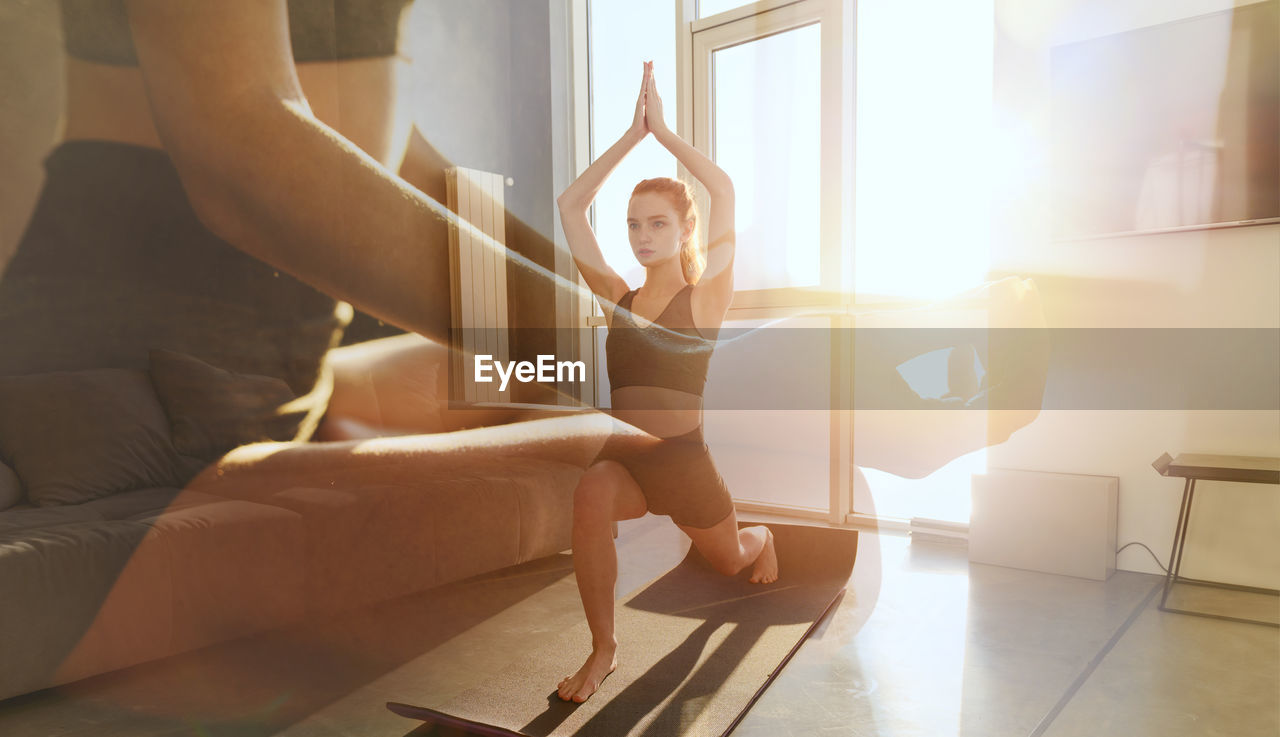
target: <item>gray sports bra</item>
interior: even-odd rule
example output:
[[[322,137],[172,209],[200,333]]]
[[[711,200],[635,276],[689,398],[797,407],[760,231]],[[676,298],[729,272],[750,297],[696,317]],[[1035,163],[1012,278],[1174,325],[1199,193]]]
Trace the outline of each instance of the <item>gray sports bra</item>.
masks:
[[[686,286],[674,295],[663,312],[654,319],[651,325],[640,327],[630,313],[636,290],[630,291],[619,300],[606,339],[607,371],[611,390],[629,386],[643,386],[674,390],[702,397],[717,330],[706,336],[694,325],[691,302],[692,287]]]
[[[404,10],[413,0],[288,0],[289,25],[294,59],[299,62],[324,61],[393,56],[397,53],[399,24]],[[138,62],[123,0],[61,0],[66,51],[71,56],[83,60],[120,66],[136,66]]]

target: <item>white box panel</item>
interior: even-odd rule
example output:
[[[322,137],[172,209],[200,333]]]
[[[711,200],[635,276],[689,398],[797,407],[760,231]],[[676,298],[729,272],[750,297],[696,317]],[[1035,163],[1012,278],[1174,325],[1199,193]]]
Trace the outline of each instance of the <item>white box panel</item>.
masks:
[[[985,473],[972,476],[972,509],[969,544],[969,561],[1105,581],[1115,571],[1118,482],[1117,477],[992,469]]]

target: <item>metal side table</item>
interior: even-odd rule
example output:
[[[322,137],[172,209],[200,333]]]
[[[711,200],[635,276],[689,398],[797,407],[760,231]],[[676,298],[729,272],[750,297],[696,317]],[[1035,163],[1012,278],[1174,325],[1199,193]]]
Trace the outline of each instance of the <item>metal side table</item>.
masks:
[[[1280,627],[1280,623],[1261,620],[1249,619],[1168,607],[1166,603],[1173,585],[1177,582],[1279,596],[1280,590],[1236,585],[1181,577],[1180,570],[1194,495],[1196,480],[1228,481],[1251,483],[1280,484],[1280,458],[1197,454],[1180,454],[1173,459],[1166,453],[1151,464],[1162,476],[1185,478],[1183,495],[1163,592],[1159,606],[1160,610],[1223,620]]]

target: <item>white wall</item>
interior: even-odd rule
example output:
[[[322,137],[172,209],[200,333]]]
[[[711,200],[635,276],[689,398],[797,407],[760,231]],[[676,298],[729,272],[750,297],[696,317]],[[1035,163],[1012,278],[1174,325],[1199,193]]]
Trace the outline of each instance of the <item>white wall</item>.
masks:
[[[1280,327],[1280,224],[1058,243],[1050,239],[1047,167],[1050,117],[1049,50],[1055,45],[1218,11],[1248,3],[1228,0],[1057,0],[1033,3],[1001,0],[996,8],[995,112],[1003,155],[997,187],[992,260],[993,271],[1034,276],[1040,286],[1050,327]],[[1167,561],[1182,488],[1182,480],[1159,477],[1148,464],[1164,451],[1280,456],[1280,415],[1274,412],[1084,411],[1049,410],[1006,444],[990,450],[990,466],[1120,477],[1119,540],[1145,542]],[[1253,585],[1280,587],[1280,494],[1275,486],[1199,483],[1183,574]],[[1135,545],[1120,556],[1120,569],[1159,572],[1150,556]]]

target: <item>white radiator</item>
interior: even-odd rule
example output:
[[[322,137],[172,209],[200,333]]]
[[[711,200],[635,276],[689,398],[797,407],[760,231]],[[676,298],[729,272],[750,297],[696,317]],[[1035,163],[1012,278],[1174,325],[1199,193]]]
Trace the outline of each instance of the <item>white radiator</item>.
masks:
[[[986,473],[972,476],[972,508],[969,535],[969,561],[1105,581],[1115,571],[1118,486],[1118,477],[991,469]]]
[[[500,393],[497,383],[477,383],[473,380],[474,356],[487,355],[498,361],[509,362],[505,232],[504,182],[502,175],[454,166],[446,171],[448,207],[463,221],[450,228],[450,273],[452,325],[451,398],[472,402],[510,401],[510,388]]]

